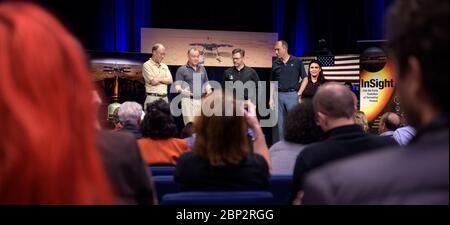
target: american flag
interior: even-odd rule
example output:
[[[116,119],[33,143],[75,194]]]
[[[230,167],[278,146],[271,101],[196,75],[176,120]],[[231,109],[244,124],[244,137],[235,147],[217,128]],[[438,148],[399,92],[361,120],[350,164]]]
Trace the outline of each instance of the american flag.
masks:
[[[332,55],[330,56],[304,57],[302,58],[306,71],[308,72],[309,65],[311,60],[315,59],[322,63],[324,76],[327,81],[346,82],[350,82],[353,84],[359,84],[360,65],[359,67],[360,62],[359,55],[342,55],[336,56]]]

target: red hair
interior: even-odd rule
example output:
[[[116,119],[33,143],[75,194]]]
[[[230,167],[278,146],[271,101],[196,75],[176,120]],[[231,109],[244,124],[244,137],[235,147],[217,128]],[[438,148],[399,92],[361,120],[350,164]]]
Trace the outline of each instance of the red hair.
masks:
[[[29,3],[8,2],[0,4],[0,117],[2,121],[2,129],[0,129],[0,203],[13,204],[105,204],[112,203],[112,192],[106,177],[95,142],[95,114],[92,95],[93,86],[90,79],[86,60],[79,44],[57,20],[39,7]]]

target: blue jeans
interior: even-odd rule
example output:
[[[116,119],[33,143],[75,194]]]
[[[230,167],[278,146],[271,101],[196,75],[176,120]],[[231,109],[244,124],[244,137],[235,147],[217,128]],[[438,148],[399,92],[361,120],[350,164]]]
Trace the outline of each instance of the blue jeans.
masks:
[[[279,139],[282,140],[284,139],[283,131],[284,125],[284,120],[288,110],[289,110],[295,106],[298,102],[298,97],[297,92],[278,92],[278,131]]]

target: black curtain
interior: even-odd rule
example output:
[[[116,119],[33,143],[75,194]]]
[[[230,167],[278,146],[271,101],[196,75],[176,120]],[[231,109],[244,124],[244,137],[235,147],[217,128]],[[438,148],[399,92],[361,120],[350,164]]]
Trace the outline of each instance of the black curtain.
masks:
[[[344,1],[322,0],[272,0],[254,1],[232,0],[222,2],[201,0],[197,1],[181,1],[169,0],[163,1],[151,0],[145,0],[149,13],[144,16],[151,17],[142,19],[152,21],[141,24],[157,28],[200,29],[211,30],[270,32],[277,32],[274,26],[274,21],[279,17],[283,17],[283,28],[278,37],[287,40],[291,45],[296,46],[296,31],[305,41],[305,53],[313,53],[318,47],[317,41],[321,38],[326,39],[330,50],[335,54],[358,53],[356,41],[363,39],[383,39],[383,18],[385,10],[394,0],[348,0]],[[121,50],[139,52],[138,46],[139,34],[131,23],[138,21],[135,8],[138,2],[143,2],[144,0],[127,0],[122,4],[118,4],[118,0],[69,1],[51,0],[33,0],[47,8],[63,21],[66,26],[78,37],[87,49],[96,50]],[[124,34],[114,30],[118,23],[125,23],[129,31],[125,33],[124,43],[117,43],[118,36]],[[283,12],[275,12],[272,7],[283,2],[285,6]],[[303,33],[298,31],[301,22],[306,22],[306,29]],[[300,14],[304,14],[301,20],[297,18]],[[124,14],[121,19],[113,18]],[[124,8],[117,7],[125,4]],[[118,47],[112,45],[123,45]]]

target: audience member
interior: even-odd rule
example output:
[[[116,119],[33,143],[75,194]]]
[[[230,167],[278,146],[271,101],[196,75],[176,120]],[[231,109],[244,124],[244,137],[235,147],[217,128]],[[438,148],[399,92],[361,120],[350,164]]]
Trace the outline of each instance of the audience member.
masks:
[[[408,122],[413,127],[418,128],[418,132],[409,145],[400,149],[388,149],[350,159],[333,164],[312,173],[306,180],[304,188],[304,203],[309,204],[438,204],[449,205],[449,134],[448,117],[449,109],[448,98],[449,68],[449,0],[397,0],[387,14],[387,20],[388,53],[395,63],[397,88],[404,109],[408,116]]]

